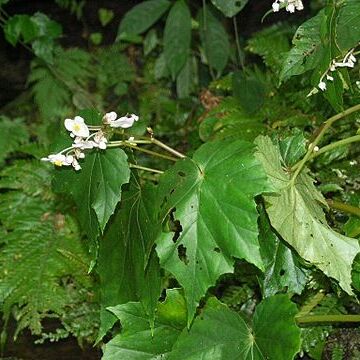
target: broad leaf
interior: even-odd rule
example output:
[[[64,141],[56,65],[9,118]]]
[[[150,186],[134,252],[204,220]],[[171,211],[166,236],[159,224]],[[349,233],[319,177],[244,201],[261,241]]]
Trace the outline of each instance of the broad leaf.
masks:
[[[118,32],[118,39],[122,34],[133,35],[137,35],[142,33],[149,29],[166,11],[169,7],[171,3],[166,0],[151,0],[147,1],[144,1],[137,5],[133,7],[130,11],[126,13],[120,24]]]
[[[183,0],[178,0],[171,9],[167,19],[164,31],[164,54],[167,65],[173,78],[178,74],[185,64],[188,58],[190,50],[191,32],[191,15],[188,7]]]
[[[351,48],[356,46],[360,40],[360,24],[359,20],[360,12],[360,2],[357,0],[345,0],[340,9],[338,15],[337,19],[336,32],[336,43],[342,51],[346,51]]]
[[[196,66],[196,61],[195,57],[189,57],[185,65],[181,70],[176,79],[176,86],[177,94],[180,99],[188,97],[193,89],[194,89],[194,85],[196,80],[196,72],[195,74]]]
[[[200,23],[200,32],[202,44],[204,48],[207,60],[210,67],[216,70],[219,75],[221,74],[228,62],[230,51],[230,46],[227,33],[224,28],[220,21],[215,17],[211,11],[210,12],[207,7],[204,9],[200,10],[198,18]]]
[[[228,17],[232,17],[234,16],[243,9],[246,4],[247,4],[248,0],[211,0],[214,6],[218,8],[224,15]]]
[[[297,251],[299,255],[320,269],[327,275],[338,280],[341,287],[348,293],[352,295],[351,282],[351,266],[355,256],[359,251],[358,241],[335,232],[327,224],[321,204],[326,207],[326,201],[315,187],[312,179],[305,170],[298,176],[294,184],[291,183],[289,173],[285,172],[281,165],[281,156],[278,148],[266,137],[260,137],[256,140],[259,150],[257,155],[278,193],[273,196],[266,196],[265,200],[269,203],[267,210],[272,225],[282,237],[286,241]]]
[[[272,296],[279,292],[286,290],[291,293],[295,293],[300,294],[304,288],[307,280],[307,275],[306,270],[302,269],[296,256],[289,247],[286,246],[281,239],[280,240],[271,227],[269,220],[263,207],[260,207],[259,227],[260,231],[259,238],[261,252],[265,267],[264,275],[261,282],[262,287],[262,291],[265,297]]]
[[[167,356],[180,333],[186,323],[186,312],[184,299],[177,290],[168,290],[165,302],[159,304],[155,325],[153,332],[149,328],[147,316],[140,303],[136,303],[132,302],[114,307],[108,308],[121,322],[123,328],[121,333],[105,345],[103,360],[150,360],[167,359]]]
[[[128,190],[123,192],[123,199],[113,218],[108,225],[104,235],[100,242],[100,246],[97,270],[100,278],[101,306],[102,306],[100,331],[98,339],[100,340],[114,323],[115,319],[113,315],[105,310],[108,306],[112,306],[130,301],[136,301],[140,300],[148,316],[148,326],[153,325],[155,308],[160,294],[160,271],[156,254],[151,250],[156,233],[160,230],[156,220],[157,209],[156,192],[152,186],[141,188],[134,174]]]
[[[321,27],[326,21],[326,16],[324,11],[321,11],[314,17],[308,20],[299,27],[294,36],[293,41],[293,47],[285,57],[280,76],[280,81],[286,81],[292,76],[301,74],[309,70],[311,70],[321,63],[324,53],[324,49],[321,42]]]
[[[157,249],[161,265],[175,276],[184,289],[190,322],[201,297],[206,293],[209,286],[214,285],[219,276],[233,271],[234,257],[244,259],[263,269],[258,243],[257,214],[254,197],[269,189],[263,169],[253,156],[254,148],[251,143],[239,141],[218,141],[205,144],[196,151],[193,158],[178,161],[175,166],[166,172],[160,182],[159,195],[163,201],[162,219],[169,215],[171,221],[177,228],[176,232],[163,233],[157,240]]]
[[[173,350],[170,354],[168,360],[196,360],[200,359],[223,360],[233,359],[246,360],[261,360],[266,359],[287,360],[292,359],[300,349],[300,329],[295,325],[294,317],[297,312],[296,306],[290,301],[286,295],[278,295],[262,301],[257,307],[253,319],[252,327],[246,324],[239,314],[231,310],[214,298],[210,299],[201,314],[196,318],[190,331],[184,330],[175,344]]]

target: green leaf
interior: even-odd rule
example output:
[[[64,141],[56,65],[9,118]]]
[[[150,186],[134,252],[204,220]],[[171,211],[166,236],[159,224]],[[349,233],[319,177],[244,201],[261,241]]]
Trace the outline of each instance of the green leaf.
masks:
[[[257,112],[263,105],[265,101],[266,93],[266,89],[264,83],[257,77],[255,73],[251,73],[247,74],[241,71],[236,71],[233,76],[233,91],[234,97],[238,100],[244,111],[250,114]]]
[[[259,149],[257,156],[263,165],[268,176],[277,190],[277,194],[273,196],[266,196],[265,200],[270,204],[267,210],[272,225],[282,237],[286,241],[297,251],[299,255],[323,271],[326,275],[338,280],[341,287],[348,293],[352,295],[351,282],[351,266],[355,256],[360,250],[358,241],[335,232],[327,224],[323,210],[319,204],[326,206],[326,201],[315,187],[312,179],[305,170],[296,178],[295,185],[291,183],[289,174],[283,170],[281,163],[281,157],[278,147],[272,144],[269,138],[260,136],[256,142]]]
[[[147,34],[144,40],[144,54],[145,56],[151,53],[156,47],[159,41],[156,30],[155,29],[151,29]]]
[[[103,238],[100,242],[98,265],[97,269],[100,279],[101,304],[102,308],[101,315],[101,325],[98,340],[100,340],[111,327],[115,320],[114,316],[105,309],[109,306],[113,306],[131,301],[136,301],[140,300],[148,317],[148,322],[153,326],[156,305],[160,294],[160,271],[157,257],[155,253],[151,251],[156,235],[161,229],[156,217],[157,213],[157,205],[156,192],[152,185],[141,188],[134,174],[129,189],[123,192],[121,204],[108,225]]]
[[[301,268],[298,260],[296,256],[289,247],[284,244],[278,237],[273,230],[263,207],[260,207],[259,227],[260,231],[259,235],[260,249],[265,266],[264,275],[262,281],[262,291],[265,297],[269,297],[285,290],[291,293],[295,293],[300,294],[306,285],[307,278],[307,274],[305,270]]]
[[[189,8],[183,0],[177,0],[175,4],[173,5],[167,18],[164,33],[164,54],[167,65],[173,78],[177,77],[176,76],[185,65],[189,55],[191,38],[191,16]]]
[[[20,39],[25,40],[23,41],[27,43],[35,39],[38,35],[38,29],[35,24],[28,15],[15,15],[8,19],[5,24],[4,28],[4,32],[6,40],[11,44],[15,46]]]
[[[196,59],[193,57],[189,57],[185,65],[181,70],[176,79],[176,88],[178,97],[181,99],[188,97],[193,89],[194,88],[195,74],[194,68],[196,67]]]
[[[169,71],[166,64],[166,61],[164,53],[161,53],[156,60],[154,68],[154,75],[156,80],[169,76]]]
[[[220,75],[226,66],[228,62],[230,51],[230,46],[227,33],[224,28],[222,24],[213,14],[207,7],[200,10],[198,15],[200,26],[200,34],[202,43],[209,66],[217,71],[218,75]]]
[[[52,20],[47,16],[40,12],[38,12],[31,17],[31,21],[35,24],[38,30],[38,37],[45,37],[52,40],[58,38],[62,33],[62,26],[58,23],[56,21]]]
[[[201,297],[205,294],[209,286],[214,285],[219,276],[233,271],[234,257],[245,259],[262,269],[263,265],[260,254],[258,241],[257,214],[254,197],[269,189],[262,168],[253,155],[254,148],[251,143],[239,141],[218,141],[205,144],[196,151],[193,158],[178,161],[174,167],[167,171],[160,181],[159,198],[163,199],[162,220],[169,216],[171,221],[177,228],[175,232],[162,233],[158,239],[156,249],[162,266],[173,274],[184,288],[190,322]]]
[[[286,138],[280,141],[279,142],[279,148],[282,158],[284,162],[287,166],[293,166],[301,157],[305,155],[306,151],[306,140],[302,132],[298,130],[294,135]]]
[[[244,111],[233,97],[225,97],[220,103],[220,104],[209,111],[201,123],[199,130],[200,138],[204,141],[219,139],[240,139],[248,141],[253,141],[257,136],[265,131],[265,127],[263,123],[263,116],[255,114],[250,115]]]
[[[99,230],[103,231],[110,217],[114,212],[115,208],[121,197],[121,186],[129,181],[130,173],[126,155],[124,151],[120,149],[108,149],[105,151],[93,151],[87,155],[83,163],[81,171],[75,172],[72,168],[62,169],[57,169],[57,173],[54,179],[54,186],[57,191],[69,194],[73,197],[78,207],[78,215],[83,228],[90,238],[94,239],[98,236]]]
[[[186,311],[184,299],[176,289],[168,290],[166,299],[164,303],[160,303],[153,332],[149,328],[147,316],[140,303],[136,303],[132,302],[114,307],[108,308],[121,322],[123,328],[121,333],[105,345],[103,360],[135,360],[147,360],[166,359],[169,352],[186,323]]]
[[[152,26],[166,11],[169,7],[171,3],[166,0],[151,0],[147,1],[144,1],[137,5],[133,7],[130,11],[126,13],[120,24],[118,32],[118,39],[121,34],[125,33],[129,35],[136,35],[140,34],[144,32]]]
[[[295,75],[299,75],[318,66],[323,59],[325,50],[322,45],[321,40],[321,32],[320,34],[321,27],[327,19],[324,11],[320,11],[316,16],[308,20],[299,27],[296,32],[293,39],[293,47],[285,57],[280,76],[280,81],[283,82]]]
[[[203,311],[195,320],[190,330],[184,329],[167,360],[196,360],[200,359],[223,360],[228,359],[261,360],[266,359],[287,360],[292,359],[300,349],[300,329],[295,325],[294,317],[297,312],[296,306],[289,300],[287,295],[278,295],[262,301],[256,308],[251,328],[237,313],[231,310],[214,298],[209,299]]]
[[[214,6],[218,8],[224,15],[228,17],[232,17],[234,16],[242,10],[246,4],[247,4],[248,0],[211,0]]]
[[[345,0],[340,9],[338,14],[336,28],[336,43],[342,51],[346,51],[351,48],[356,46],[360,40],[360,25],[359,21],[360,11],[360,5],[359,1],[355,0]]]
[[[114,17],[114,13],[112,10],[104,8],[100,8],[98,11],[98,15],[101,25],[104,27],[110,23]]]

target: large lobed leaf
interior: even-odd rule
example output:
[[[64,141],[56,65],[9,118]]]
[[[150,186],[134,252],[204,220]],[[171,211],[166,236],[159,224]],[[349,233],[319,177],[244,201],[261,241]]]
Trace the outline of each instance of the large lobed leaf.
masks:
[[[290,301],[286,295],[278,295],[264,300],[257,306],[254,314],[252,327],[246,324],[239,314],[229,309],[215,298],[211,298],[208,302],[200,316],[196,318],[190,330],[184,329],[167,360],[196,360],[200,359],[223,360],[233,359],[246,360],[261,360],[265,359],[288,360],[293,358],[300,348],[300,329],[295,325],[294,317],[297,312],[296,306]]]
[[[176,232],[163,232],[157,239],[157,250],[161,265],[173,274],[184,288],[190,322],[201,297],[206,293],[209,286],[214,285],[219,276],[233,271],[234,257],[244,259],[262,269],[263,265],[259,250],[257,220],[258,217],[254,197],[269,189],[263,169],[253,155],[254,147],[251,143],[239,141],[219,141],[207,143],[199,148],[191,159],[181,160],[163,176],[160,182],[159,195],[163,199],[162,219],[169,215],[178,228]]]
[[[297,251],[299,255],[320,269],[327,275],[339,281],[340,286],[348,293],[352,295],[351,282],[351,269],[353,260],[360,249],[357,240],[342,235],[334,231],[327,224],[321,204],[326,207],[326,201],[315,187],[312,179],[305,170],[298,176],[294,184],[290,180],[290,175],[282,168],[281,157],[278,147],[272,144],[271,140],[267,137],[260,136],[257,140],[258,150],[257,156],[263,165],[267,174],[278,193],[271,196],[266,196],[265,200],[269,203],[267,210],[272,225],[282,237],[286,241]]]

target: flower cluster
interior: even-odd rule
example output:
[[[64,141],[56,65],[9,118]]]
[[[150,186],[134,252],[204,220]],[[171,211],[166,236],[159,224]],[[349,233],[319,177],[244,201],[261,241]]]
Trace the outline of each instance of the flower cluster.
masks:
[[[304,7],[302,1],[303,0],[275,0],[272,5],[273,12],[278,12],[281,8],[285,7],[287,12],[294,13],[296,9],[297,10],[299,11],[304,9]]]
[[[105,150],[107,148],[108,140],[106,133],[106,127],[128,129],[140,118],[134,114],[128,115],[118,118],[115,112],[105,113],[103,120],[103,127],[97,126],[88,126],[82,117],[76,115],[74,119],[65,119],[64,124],[65,128],[70,132],[70,135],[74,140],[72,145],[56,154],[52,154],[40,160],[49,162],[57,166],[71,166],[77,171],[81,169],[81,167],[78,160],[85,158],[85,150],[97,148]]]
[[[354,67],[357,60],[354,54],[355,49],[351,49],[340,62],[335,59],[333,59],[329,67],[326,71],[321,77],[319,81],[318,88],[323,91],[325,91],[327,87],[326,81],[333,81],[334,79],[330,72],[332,72],[336,71],[338,67],[339,68],[345,67],[352,68]]]

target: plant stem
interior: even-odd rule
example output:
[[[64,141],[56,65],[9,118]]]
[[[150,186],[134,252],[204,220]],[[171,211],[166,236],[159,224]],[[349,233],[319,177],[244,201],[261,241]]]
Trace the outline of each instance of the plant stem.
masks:
[[[328,129],[338,120],[342,118],[355,112],[360,110],[360,104],[358,104],[342,112],[335,115],[324,122],[319,132],[314,141],[310,144],[307,152],[302,160],[295,165],[295,171],[291,179],[291,182],[293,185],[297,177],[305,165],[307,161],[311,158],[314,149],[319,143]]]
[[[356,323],[360,322],[360,315],[343,315],[339,314],[341,315],[310,315],[298,317],[295,317],[296,321],[299,325],[305,324],[322,323],[352,323],[356,322]]]
[[[153,156],[173,161],[177,161],[177,158],[163,154],[150,150],[139,147],[130,143],[126,141],[112,141],[114,142],[109,142],[108,146],[109,148],[122,146],[126,147],[131,148],[140,152],[146,153]],[[137,144],[142,143],[149,143],[141,140],[135,141],[137,140],[135,140],[131,142],[133,142]]]
[[[360,135],[354,135],[354,136],[344,139],[335,142],[325,146],[321,148],[317,152],[313,152],[310,158],[308,159],[310,160],[322,154],[341,146],[347,145],[351,143],[360,141]],[[299,162],[293,166],[292,169],[293,170],[297,169],[300,164],[300,162]]]
[[[161,141],[154,138],[152,138],[151,141],[154,144],[160,147],[174,155],[182,159],[186,157],[185,155],[172,148],[165,144],[161,142]]]
[[[332,200],[327,200],[327,202],[331,208],[339,210],[356,216],[360,217],[360,208],[351,205],[336,201]]]
[[[141,170],[147,171],[159,174],[163,174],[164,172],[160,170],[151,168],[138,165],[130,163],[129,162],[129,167],[131,168],[135,168]]]
[[[238,55],[238,60],[240,65],[243,70],[244,68],[244,63],[242,59],[240,43],[238,32],[238,29],[236,17],[235,15],[233,18],[233,24],[234,28],[235,38],[236,47]]]

